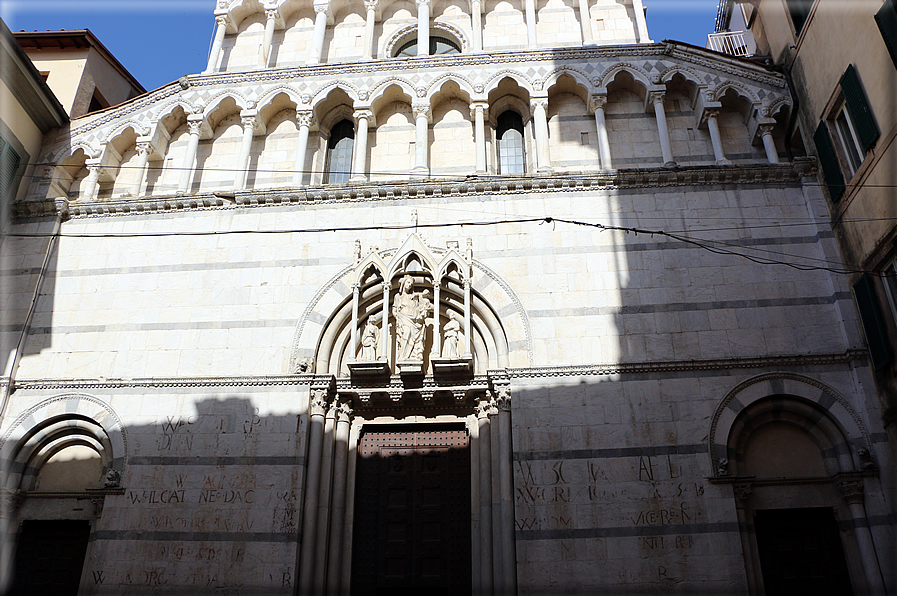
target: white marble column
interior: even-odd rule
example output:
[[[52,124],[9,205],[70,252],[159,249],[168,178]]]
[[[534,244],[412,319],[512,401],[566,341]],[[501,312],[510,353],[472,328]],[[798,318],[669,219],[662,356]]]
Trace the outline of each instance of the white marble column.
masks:
[[[138,175],[130,190],[130,194],[135,197],[141,196],[148,177],[147,173],[149,162],[149,158],[153,151],[152,143],[148,142],[138,142],[136,145],[136,151],[138,159],[136,169]]]
[[[471,0],[470,4],[473,39],[473,51],[477,52],[483,50],[483,37],[482,14],[482,9],[481,0]]]
[[[588,45],[593,43],[592,29],[588,4],[588,0],[579,0],[579,7],[580,19],[582,34],[582,41],[583,45]]]
[[[315,4],[314,9],[316,13],[312,42],[309,55],[306,64],[311,65],[320,63],[323,52],[323,48],[330,5],[324,4]]]
[[[329,553],[327,547],[330,534],[330,513],[332,504],[331,500],[333,489],[334,438],[338,403],[336,399],[329,403],[325,418],[322,446],[321,467],[317,516],[316,536],[315,541],[316,548],[314,564],[312,590],[312,594],[323,594],[327,573],[327,557]]]
[[[485,119],[488,106],[487,102],[475,102],[471,104],[471,110],[474,121],[474,130],[476,154],[476,173],[481,174],[486,173],[486,150],[485,127]]]
[[[276,9],[269,9],[265,10],[266,20],[263,43],[260,50],[259,59],[259,66],[263,68],[267,67],[269,63],[271,53],[273,38],[278,12]]]
[[[94,199],[97,193],[99,177],[101,167],[100,163],[101,159],[91,159],[86,161],[86,166],[88,170],[88,174],[84,181],[79,193],[79,200],[89,201]]]
[[[254,131],[256,124],[257,116],[255,112],[248,112],[244,111],[241,115],[241,122],[243,130],[239,156],[238,159],[238,168],[236,173],[234,185],[235,189],[240,190],[245,189],[247,185],[250,162],[250,156]]]
[[[429,0],[417,0],[418,12],[418,33],[417,56],[429,56],[429,33],[430,25]]]
[[[496,401],[498,408],[499,440],[498,466],[500,490],[499,504],[502,545],[501,551],[502,555],[503,585],[502,594],[516,594],[517,590],[516,573],[516,555],[514,530],[515,526],[513,495],[513,483],[511,463],[512,453],[512,440],[510,416],[511,405],[510,384],[503,384],[496,387],[498,395]]]
[[[413,104],[412,108],[415,118],[416,129],[415,142],[415,161],[413,173],[419,175],[429,175],[428,159],[429,129],[429,104]]]
[[[854,532],[868,586],[868,594],[879,595],[887,595],[876,551],[864,505],[864,479],[854,477],[837,482],[837,488],[848,505],[854,525]]]
[[[365,59],[373,59],[373,54],[374,33],[376,21],[376,13],[378,6],[378,0],[366,0],[364,4],[366,9],[366,19],[365,23],[363,57]]]
[[[638,37],[638,43],[653,43],[648,34],[644,7],[642,1],[642,0],[633,0],[633,8],[637,27]]]
[[[216,30],[206,69],[202,74],[206,74],[214,72],[218,64],[226,31],[230,18],[226,15],[220,15],[215,17],[216,23]]]
[[[525,15],[527,30],[528,48],[531,49],[537,47],[536,19],[535,0],[525,0]]]
[[[612,170],[611,154],[610,149],[604,108],[607,102],[607,95],[591,95],[590,108],[594,111],[601,170]]]
[[[463,356],[465,359],[472,358],[472,349],[471,344],[472,340],[471,319],[471,283],[469,277],[465,277],[463,282],[464,294],[464,336],[465,346]]]
[[[350,179],[351,181],[362,182],[367,180],[366,164],[367,154],[367,147],[369,123],[373,115],[371,110],[363,109],[354,112],[353,116],[356,122],[356,133],[353,151],[352,168]]]
[[[708,131],[711,139],[715,160],[717,165],[730,165],[731,163],[725,156],[723,149],[717,118],[720,110],[710,109],[705,112],[707,120]]]
[[[360,282],[356,282],[352,284],[352,291],[353,295],[352,306],[351,346],[348,357],[350,362],[355,362],[357,359],[357,355],[359,350],[358,337],[358,314],[360,294]]]
[[[334,596],[340,593],[340,585],[342,573],[341,559],[343,552],[342,539],[347,497],[347,465],[350,419],[352,410],[348,403],[342,402],[336,408],[335,451],[333,469],[333,493],[329,542],[328,568],[326,586],[326,594]]]
[[[779,164],[778,154],[772,134],[774,124],[768,123],[770,124],[762,124],[758,127],[760,132],[767,159],[770,164]]]
[[[300,549],[298,582],[299,586],[299,594],[312,594],[314,560],[316,552],[315,545],[320,478],[321,459],[323,443],[324,420],[326,404],[326,390],[314,387],[311,391],[309,407],[309,441],[305,488],[305,506],[302,519],[302,531]]]
[[[662,153],[663,167],[673,167],[676,165],[673,157],[667,123],[665,116],[664,103],[665,92],[649,92],[649,100],[653,105]]]
[[[383,294],[382,303],[381,338],[381,360],[385,361],[389,361],[390,348],[389,343],[389,297],[391,284],[388,280],[384,280],[382,287]]]
[[[551,167],[549,147],[548,148],[549,139],[547,119],[547,112],[548,98],[539,98],[531,100],[531,105],[533,114],[534,130],[537,148],[537,171],[548,171]]]
[[[181,175],[178,188],[178,193],[185,193],[188,191],[193,174],[197,150],[199,142],[202,123],[202,116],[198,115],[188,116],[188,123],[189,137],[187,147],[181,167]]]
[[[476,414],[477,412],[480,464],[479,490],[480,496],[480,533],[481,543],[477,552],[481,562],[481,573],[480,582],[483,595],[492,594],[493,583],[492,512],[492,473],[491,434],[489,414],[493,407],[489,400],[483,399],[477,403]]]
[[[299,129],[294,165],[293,182],[293,186],[302,186],[305,172],[304,171],[306,160],[307,147],[309,132],[313,117],[312,111],[307,109],[297,108],[297,122]]]
[[[441,341],[440,312],[441,290],[441,279],[434,279],[433,286],[434,297],[433,299],[434,309],[433,318],[434,322],[433,327],[433,338],[431,347],[430,358],[439,358],[441,354]]]

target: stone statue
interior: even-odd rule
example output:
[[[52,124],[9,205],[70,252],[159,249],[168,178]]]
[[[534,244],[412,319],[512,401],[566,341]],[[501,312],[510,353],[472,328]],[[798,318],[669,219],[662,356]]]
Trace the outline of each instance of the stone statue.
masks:
[[[458,314],[454,311],[449,311],[449,320],[445,325],[443,329],[443,336],[444,336],[441,354],[442,358],[455,359],[460,358],[459,348],[461,335],[461,325],[458,319]]]
[[[378,336],[379,329],[369,317],[362,333],[361,341],[360,360],[363,362],[371,362],[377,360]]]
[[[432,303],[426,296],[424,292],[415,293],[412,291],[413,283],[411,276],[407,275],[400,280],[399,291],[395,299],[392,310],[396,325],[396,361],[423,361],[423,347],[426,323],[428,325],[428,316],[432,313],[433,307]]]
[[[104,480],[104,488],[116,488],[120,487],[121,483],[121,475],[119,471],[114,469],[109,469],[106,474]]]

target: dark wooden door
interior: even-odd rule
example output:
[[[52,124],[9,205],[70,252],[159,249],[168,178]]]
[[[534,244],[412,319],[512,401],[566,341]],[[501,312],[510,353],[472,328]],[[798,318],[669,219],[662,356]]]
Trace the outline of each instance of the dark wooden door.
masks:
[[[810,508],[760,511],[755,514],[755,528],[766,596],[827,595],[848,595],[853,594],[839,533],[832,508]]]
[[[369,430],[362,435],[359,447],[354,526],[352,596],[420,594],[422,589],[430,596],[471,594],[470,529],[470,462],[469,439],[463,427],[443,425],[421,425],[399,431],[380,429]]]
[[[12,594],[18,595],[53,596],[77,595],[90,532],[89,522],[68,520],[36,521],[29,520],[23,523],[22,531],[18,538],[14,583]]]

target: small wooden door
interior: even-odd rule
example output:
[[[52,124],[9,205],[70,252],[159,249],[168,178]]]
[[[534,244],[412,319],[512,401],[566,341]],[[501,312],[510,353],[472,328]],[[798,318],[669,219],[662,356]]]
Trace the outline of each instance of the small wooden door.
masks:
[[[809,508],[757,511],[755,517],[755,528],[766,596],[791,596],[803,594],[842,596],[853,593],[839,533],[832,508]]]
[[[470,527],[470,462],[469,439],[465,430],[455,425],[416,425],[399,431],[375,429],[363,433],[359,444],[354,524],[352,596],[420,594],[423,589],[428,596],[471,594]]]
[[[88,521],[67,520],[30,520],[24,522],[18,539],[14,583],[12,593],[16,595],[55,596],[77,595],[90,533],[90,525]]]

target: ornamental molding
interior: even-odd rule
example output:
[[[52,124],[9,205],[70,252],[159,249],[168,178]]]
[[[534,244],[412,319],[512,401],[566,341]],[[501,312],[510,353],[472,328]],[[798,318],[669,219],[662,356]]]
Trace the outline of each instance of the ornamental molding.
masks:
[[[320,78],[326,80],[353,75],[369,78],[372,73],[408,71],[420,72],[443,69],[455,72],[464,68],[483,70],[482,66],[539,62],[555,64],[561,61],[589,63],[597,73],[586,79],[605,78],[607,70],[619,62],[630,62],[632,67],[644,58],[667,61],[675,60],[715,73],[722,73],[780,90],[786,87],[784,77],[754,64],[730,59],[695,48],[686,48],[671,44],[672,50],[665,44],[632,44],[616,46],[593,46],[562,48],[554,50],[523,50],[478,54],[460,54],[404,60],[386,59],[374,61],[340,64],[323,64],[298,67],[269,68],[240,71],[190,75],[191,90],[187,95],[194,96],[204,88],[219,87],[230,89],[266,84],[294,84],[299,80]],[[82,123],[72,122],[68,137],[84,135],[136,112],[149,111],[160,102],[173,96],[184,103],[184,91],[176,81]],[[435,23],[436,27],[451,28],[444,23]],[[561,66],[571,69],[576,65]],[[671,65],[664,72],[676,67]]]
[[[285,375],[189,377],[166,377],[123,379],[109,379],[102,381],[95,379],[17,379],[15,386],[17,391],[26,390],[34,391],[71,389],[78,390],[115,390],[127,388],[189,388],[254,386],[258,387],[271,386],[307,386],[312,382],[313,374],[287,374]]]
[[[588,173],[573,172],[550,176],[536,174],[526,177],[485,176],[481,179],[472,177],[462,179],[381,183],[364,182],[299,188],[278,188],[242,191],[205,192],[192,195],[170,195],[88,201],[61,199],[26,199],[13,204],[14,218],[21,219],[58,215],[57,200],[63,201],[71,217],[138,216],[142,214],[289,205],[301,206],[415,199],[420,200],[443,197],[483,197],[540,193],[594,191],[644,188],[695,187],[726,185],[800,184],[801,178],[815,174],[817,164],[813,158],[804,158],[791,163],[712,166],[681,166],[675,169],[657,168],[626,169]]]

